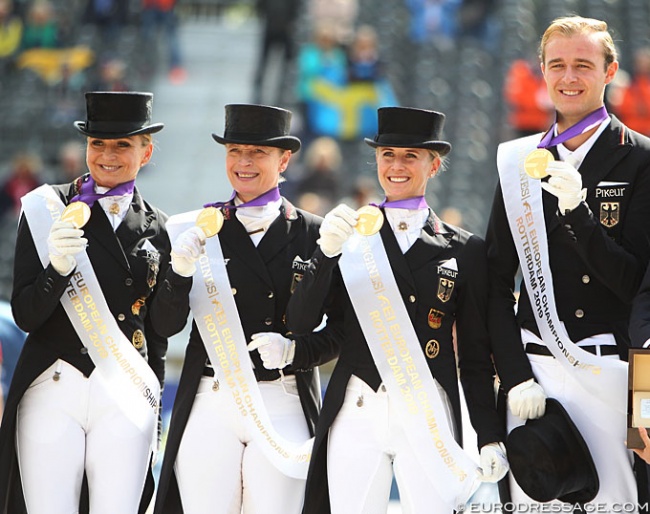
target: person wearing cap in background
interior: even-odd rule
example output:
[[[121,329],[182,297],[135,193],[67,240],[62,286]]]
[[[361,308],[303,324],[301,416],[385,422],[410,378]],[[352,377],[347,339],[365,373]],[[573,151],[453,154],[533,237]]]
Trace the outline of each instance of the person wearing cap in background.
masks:
[[[344,333],[340,356],[329,383],[317,429],[306,492],[305,514],[340,512],[386,513],[394,471],[404,512],[417,513],[427,512],[446,513],[461,509],[482,481],[497,482],[509,469],[502,441],[506,438],[495,407],[494,378],[486,321],[488,290],[487,261],[483,239],[441,221],[424,199],[427,181],[437,175],[452,146],[441,138],[445,115],[439,112],[403,107],[387,107],[378,109],[378,134],[365,142],[375,149],[378,179],[386,198],[379,206],[364,206],[358,212],[342,203],[325,216],[320,232],[319,245],[307,271],[291,299],[287,313],[288,326],[297,334],[309,331],[317,323],[328,300],[338,307],[330,312],[330,318],[343,323]],[[456,327],[460,377],[480,450],[480,470],[461,447],[461,405],[453,334]]]
[[[146,202],[134,184],[140,169],[150,161],[154,147],[152,135],[163,128],[163,123],[151,123],[153,94],[140,92],[89,92],[85,94],[87,119],[74,125],[86,138],[86,161],[89,172],[68,184],[40,187],[25,196],[17,236],[11,304],[16,324],[29,333],[13,375],[0,434],[0,504],[5,514],[66,512],[119,513],[144,513],[153,495],[152,454],[157,442],[159,392],[163,382],[167,340],[151,328],[150,303],[171,247],[165,227],[166,214]]]
[[[496,158],[501,182],[495,194],[486,237],[491,285],[489,317],[495,364],[509,408],[508,429],[544,415],[547,396],[560,402],[585,440],[597,471],[600,487],[559,491],[562,495],[578,492],[580,501],[606,505],[610,513],[616,504],[638,504],[648,500],[644,465],[633,466],[633,453],[626,449],[627,360],[629,343],[628,326],[631,307],[650,256],[650,140],[626,127],[604,107],[604,88],[614,80],[618,67],[616,48],[605,21],[572,16],[555,19],[543,34],[540,47],[541,67],[556,114],[555,122],[547,132],[501,144]],[[529,479],[520,479],[512,465],[511,493],[513,502],[535,503]],[[524,273],[518,303],[514,295],[518,268]],[[529,466],[540,464],[533,451],[528,453]],[[510,446],[506,444],[509,458],[514,458]],[[554,458],[562,460],[568,457],[558,453]]]
[[[293,154],[299,150],[302,142],[290,134],[291,111],[265,105],[237,104],[225,106],[225,128],[223,136],[213,134],[213,138],[225,147],[227,177],[234,190],[230,200],[209,205],[204,209],[171,217],[168,226],[172,243],[171,264],[155,304],[156,324],[162,335],[171,336],[185,327],[190,309],[194,318],[173,409],[155,504],[155,513],[299,513],[303,502],[304,485],[314,429],[320,407],[320,391],[317,366],[337,356],[339,332],[329,323],[320,332],[296,337],[290,333],[285,323],[285,308],[316,247],[321,218],[296,208],[280,195],[279,184]]]

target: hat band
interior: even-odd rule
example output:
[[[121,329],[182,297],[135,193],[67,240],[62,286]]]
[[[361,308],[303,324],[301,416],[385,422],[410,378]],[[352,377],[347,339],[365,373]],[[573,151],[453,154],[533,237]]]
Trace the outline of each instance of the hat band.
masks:
[[[129,132],[141,129],[145,127],[147,122],[146,121],[140,122],[120,122],[98,121],[92,121],[88,120],[85,125],[85,130],[88,132],[111,133],[116,133]]]
[[[400,144],[398,145],[407,144],[422,144],[426,142],[431,142],[434,138],[429,136],[425,136],[414,134],[385,133],[384,133],[379,135],[375,139],[375,143],[386,144]]]
[[[224,134],[223,139],[253,141],[263,141],[268,140],[279,137],[287,137],[287,134],[278,134],[274,135],[270,134],[253,133],[241,132],[233,132],[226,131]]]

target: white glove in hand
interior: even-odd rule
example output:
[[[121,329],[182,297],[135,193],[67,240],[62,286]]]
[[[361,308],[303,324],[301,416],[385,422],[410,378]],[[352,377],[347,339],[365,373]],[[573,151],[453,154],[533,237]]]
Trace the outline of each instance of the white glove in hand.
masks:
[[[508,402],[512,414],[524,420],[538,418],[544,415],[546,405],[546,395],[542,387],[531,378],[513,387],[508,394]]]
[[[270,369],[282,369],[291,364],[293,361],[295,353],[295,342],[282,336],[281,334],[273,332],[265,332],[252,335],[252,340],[248,345],[248,351],[258,350],[265,368]]]
[[[184,277],[190,277],[195,273],[196,269],[195,263],[203,252],[206,238],[204,231],[200,228],[195,226],[181,233],[176,239],[172,246],[171,256],[172,268],[175,273]]]
[[[83,237],[83,230],[75,228],[71,222],[57,221],[52,226],[47,241],[50,262],[55,270],[62,276],[67,276],[76,267],[76,260],[74,256],[85,249],[87,245],[87,239]]]
[[[507,460],[505,446],[501,443],[490,443],[480,448],[480,477],[483,482],[497,482],[503,478],[509,469],[509,465]]]
[[[576,208],[586,197],[586,189],[582,189],[582,178],[580,174],[571,164],[561,161],[553,161],[548,165],[547,170],[550,176],[549,181],[541,183],[543,189],[552,194],[558,198],[558,207],[561,215]]]
[[[320,228],[320,237],[317,241],[326,257],[335,257],[341,253],[343,244],[352,235],[359,216],[355,210],[344,204],[340,204],[331,211],[325,215],[323,222]]]

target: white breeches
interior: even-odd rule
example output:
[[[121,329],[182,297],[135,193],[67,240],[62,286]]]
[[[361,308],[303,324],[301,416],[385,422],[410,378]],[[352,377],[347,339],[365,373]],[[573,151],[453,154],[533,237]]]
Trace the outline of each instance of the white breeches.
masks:
[[[553,357],[528,354],[534,375],[546,393],[547,397],[555,398],[563,405],[588,445],[598,473],[600,485],[599,492],[591,503],[606,512],[616,512],[637,513],[637,489],[632,467],[633,461],[632,452],[626,448],[627,424],[626,416],[609,407],[599,399],[597,392],[593,394],[586,394],[584,387],[577,382],[575,377],[567,373],[562,365]],[[511,477],[510,481],[511,493],[513,503],[531,504],[536,502],[527,496]],[[521,419],[513,416],[508,410],[508,431],[524,423]],[[581,345],[600,343],[604,335],[579,341]],[[533,341],[530,333],[525,333],[526,341],[541,342]],[[603,356],[602,359],[618,359],[618,356]],[[557,501],[551,502],[560,505],[567,505]],[[627,398],[621,398],[621,402],[625,402]]]
[[[213,377],[202,377],[181,442],[175,464],[175,470],[184,512],[194,514],[238,514],[242,512],[254,514],[298,514],[302,509],[305,481],[286,476],[271,464],[244,425],[229,390],[224,384],[217,391],[213,390],[214,381]],[[310,435],[295,384],[295,377],[287,376],[283,385],[280,381],[258,383],[263,400],[273,426],[278,433],[288,440],[303,443]]]
[[[79,500],[84,470],[87,474],[91,514],[137,513],[150,460],[156,417],[153,411],[145,434],[127,418],[97,369],[87,378],[70,364],[59,359],[35,380],[26,391],[18,407],[17,417],[16,446],[27,511],[31,514],[75,514],[79,512]],[[54,381],[55,372],[60,372],[59,379]]]
[[[347,387],[345,400],[330,430],[327,455],[329,491],[332,514],[385,514],[388,508],[390,488],[394,472],[400,495],[400,502],[404,513],[425,513],[448,514],[452,512],[438,496],[435,486],[427,479],[416,454],[417,450],[412,448],[407,439],[402,421],[383,386],[376,392],[361,379],[352,375]],[[442,387],[438,386],[443,402],[447,407],[446,418],[451,427],[455,427],[448,398]]]

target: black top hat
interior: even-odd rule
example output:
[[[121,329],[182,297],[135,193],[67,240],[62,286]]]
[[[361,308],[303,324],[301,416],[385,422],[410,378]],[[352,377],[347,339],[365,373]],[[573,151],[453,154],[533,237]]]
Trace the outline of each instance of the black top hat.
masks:
[[[401,107],[385,107],[378,109],[378,133],[374,139],[365,138],[365,142],[372,147],[386,146],[408,148],[424,148],[438,151],[442,157],[451,151],[451,144],[440,139],[445,119],[445,114],[439,112],[420,109]]]
[[[546,402],[546,412],[541,418],[528,420],[526,424],[513,429],[506,441],[507,454],[511,471],[517,483],[528,496],[539,502],[545,502],[557,499],[569,503],[586,503],[594,499],[599,489],[599,480],[596,468],[586,442],[562,405],[556,399],[548,398]]]
[[[133,136],[138,134],[153,133],[160,131],[163,127],[162,123],[151,124],[153,94],[146,92],[87,92],[85,96],[86,102],[86,121],[75,121],[74,125],[82,134],[101,139],[114,139]]]
[[[213,133],[212,136],[220,145],[229,143],[276,147],[297,152],[301,146],[301,142],[297,137],[289,135],[292,113],[287,110],[275,107],[261,105],[239,104],[225,105],[225,128],[223,137]]]

